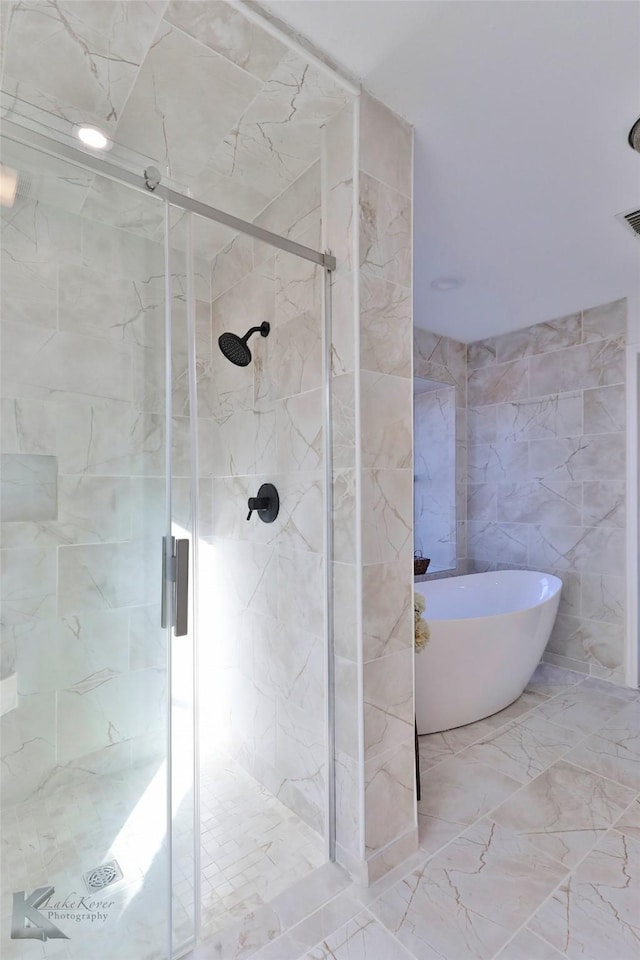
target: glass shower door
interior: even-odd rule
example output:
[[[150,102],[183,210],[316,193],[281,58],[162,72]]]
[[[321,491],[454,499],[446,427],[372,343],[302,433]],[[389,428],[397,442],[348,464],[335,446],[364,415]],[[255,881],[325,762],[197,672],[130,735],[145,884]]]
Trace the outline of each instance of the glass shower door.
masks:
[[[1,955],[9,960],[53,955],[71,960],[165,960],[169,953],[170,875],[169,629],[161,627],[161,540],[167,533],[167,366],[166,265],[164,207],[154,198],[8,139],[3,144],[2,269],[2,640],[1,681],[2,804]]]

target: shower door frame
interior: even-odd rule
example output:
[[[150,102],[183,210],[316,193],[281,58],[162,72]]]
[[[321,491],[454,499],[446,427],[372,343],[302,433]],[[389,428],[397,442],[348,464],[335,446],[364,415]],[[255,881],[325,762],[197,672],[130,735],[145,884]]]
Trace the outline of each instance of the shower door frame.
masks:
[[[296,242],[206,204],[163,184],[158,169],[150,165],[141,175],[81,149],[5,119],[2,125],[4,138],[15,140],[39,150],[71,161],[100,175],[154,195],[174,206],[216,222],[306,260],[316,263],[331,272],[336,269],[336,258],[329,253],[324,253]]]
[[[626,530],[627,592],[625,668],[625,683],[636,690],[640,687],[640,478],[640,416],[638,406],[640,398],[640,342],[626,344],[626,412],[627,416],[626,433],[626,461],[627,521]],[[640,316],[640,300],[629,300],[628,307],[631,317],[635,311]],[[629,331],[633,329],[629,322]]]
[[[328,861],[336,862],[335,712],[335,688],[333,602],[333,466],[331,320],[332,274],[338,263],[330,251],[318,251],[201,202],[164,184],[157,168],[148,165],[142,174],[12,120],[3,119],[2,137],[29,146],[42,153],[64,159],[101,176],[158,198],[165,205],[165,328],[171,331],[170,210],[173,206],[222,225],[323,268],[322,299],[322,330],[323,475],[323,575],[325,594],[324,614],[326,778],[325,801],[326,820],[324,840]],[[195,356],[195,298],[193,280],[193,255],[192,219],[189,215],[187,226],[187,334],[189,394],[194,403],[190,413],[192,513],[192,582],[189,607],[193,611],[194,651],[194,925],[193,942],[181,945],[176,955],[173,950],[172,830],[171,749],[167,754],[168,798],[167,842],[169,854],[168,881],[170,894],[168,960],[184,955],[200,942],[200,873],[198,868],[200,823],[199,802],[199,755],[200,727],[198,714],[196,613],[198,518],[198,470],[196,369]],[[171,468],[171,338],[165,344],[166,356],[167,396],[165,414],[167,418],[166,452],[167,468]],[[168,656],[170,661],[173,635],[171,597],[169,592]],[[172,475],[168,471],[166,509],[170,519]],[[169,699],[169,740],[171,740],[171,699]]]

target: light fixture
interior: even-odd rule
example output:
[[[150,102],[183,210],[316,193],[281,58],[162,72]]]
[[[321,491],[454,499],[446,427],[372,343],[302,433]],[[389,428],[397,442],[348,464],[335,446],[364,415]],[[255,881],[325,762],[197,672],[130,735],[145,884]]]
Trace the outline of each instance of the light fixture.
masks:
[[[454,290],[460,288],[464,283],[464,279],[451,276],[444,276],[434,279],[430,284],[432,289],[443,292]]]
[[[95,127],[89,126],[79,126],[76,131],[78,137],[84,145],[93,149],[102,150],[110,148],[110,141],[102,131]]]
[[[16,171],[4,165],[0,165],[0,204],[4,206],[12,207],[16,197],[18,182],[18,175]]]

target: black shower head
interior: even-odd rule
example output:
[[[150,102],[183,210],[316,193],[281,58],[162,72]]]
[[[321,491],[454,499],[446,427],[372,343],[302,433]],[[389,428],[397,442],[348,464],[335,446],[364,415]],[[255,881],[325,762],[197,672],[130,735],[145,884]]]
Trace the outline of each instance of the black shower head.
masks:
[[[247,343],[248,339],[255,333],[259,332],[263,338],[269,335],[270,329],[270,324],[265,320],[261,325],[252,327],[242,338],[232,333],[226,332],[221,335],[218,340],[219,347],[226,358],[236,365],[241,366],[246,366],[252,361],[252,355]]]

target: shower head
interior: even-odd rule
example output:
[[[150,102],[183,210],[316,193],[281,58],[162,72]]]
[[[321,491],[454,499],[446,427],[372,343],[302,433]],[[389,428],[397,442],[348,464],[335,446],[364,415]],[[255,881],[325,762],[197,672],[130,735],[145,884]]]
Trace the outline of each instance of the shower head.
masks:
[[[220,348],[224,356],[234,364],[240,366],[246,366],[252,361],[252,355],[247,343],[250,337],[255,333],[259,332],[262,337],[267,337],[270,331],[270,324],[265,320],[261,325],[252,327],[242,338],[232,333],[226,332],[219,337],[218,342]]]

